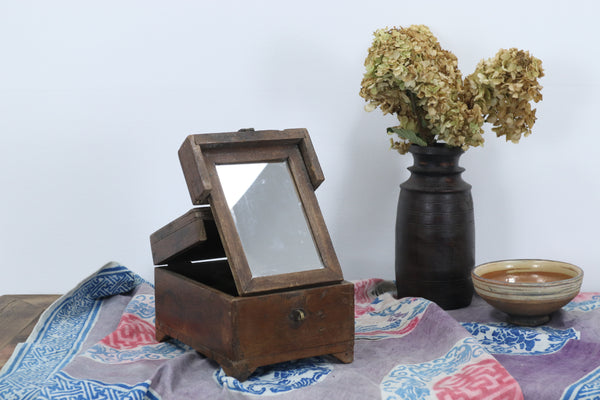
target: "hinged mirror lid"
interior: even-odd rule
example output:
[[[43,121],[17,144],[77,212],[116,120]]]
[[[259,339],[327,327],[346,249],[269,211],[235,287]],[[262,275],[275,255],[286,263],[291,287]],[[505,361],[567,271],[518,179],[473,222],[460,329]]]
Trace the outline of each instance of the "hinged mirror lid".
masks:
[[[209,204],[215,221],[238,292],[243,295],[340,281],[344,278],[314,192],[324,179],[317,157],[306,129],[291,129],[282,131],[259,131],[247,130],[236,132],[189,135],[179,150],[180,160],[193,204]]]

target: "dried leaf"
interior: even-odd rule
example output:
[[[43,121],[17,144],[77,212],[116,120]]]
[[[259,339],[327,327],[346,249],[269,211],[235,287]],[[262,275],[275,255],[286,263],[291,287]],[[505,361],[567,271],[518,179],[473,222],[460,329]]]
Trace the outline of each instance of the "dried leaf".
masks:
[[[401,138],[406,140],[414,144],[422,146],[427,146],[427,142],[420,137],[419,137],[417,133],[411,130],[401,128],[391,127],[387,129],[388,134],[397,134]]]

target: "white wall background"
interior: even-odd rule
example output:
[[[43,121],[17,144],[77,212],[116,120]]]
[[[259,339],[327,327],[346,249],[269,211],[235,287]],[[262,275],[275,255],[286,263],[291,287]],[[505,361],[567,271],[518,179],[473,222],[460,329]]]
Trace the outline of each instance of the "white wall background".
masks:
[[[0,293],[63,293],[107,262],[115,259],[150,280],[154,276],[148,235],[192,207],[176,153],[186,134],[231,131],[241,128],[272,129],[307,127],[327,178],[317,194],[346,278],[394,277],[394,225],[399,184],[407,178],[411,157],[390,151],[385,128],[396,124],[393,117],[363,111],[364,100],[358,96],[364,61],[374,30],[385,26],[427,24],[445,48],[456,53],[463,75],[471,72],[480,59],[493,56],[499,48],[520,47],[542,59],[547,76],[542,79],[544,100],[539,105],[534,134],[515,146],[487,133],[485,148],[470,149],[462,158],[465,179],[472,184],[476,210],[477,262],[519,257],[539,257],[569,261],[585,268],[584,291],[600,291],[600,209],[600,158],[597,144],[600,101],[599,3],[593,1],[547,2],[413,1],[156,1],[0,0]]]

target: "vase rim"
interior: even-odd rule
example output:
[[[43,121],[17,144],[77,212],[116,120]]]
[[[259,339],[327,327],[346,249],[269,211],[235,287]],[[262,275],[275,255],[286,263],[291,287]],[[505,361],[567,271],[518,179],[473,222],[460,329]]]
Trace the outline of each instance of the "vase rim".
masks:
[[[420,146],[415,144],[411,144],[409,148],[409,152],[419,154],[437,154],[442,153],[461,154],[465,152],[462,148],[453,146],[449,146],[445,143],[434,143],[436,144],[425,146]]]

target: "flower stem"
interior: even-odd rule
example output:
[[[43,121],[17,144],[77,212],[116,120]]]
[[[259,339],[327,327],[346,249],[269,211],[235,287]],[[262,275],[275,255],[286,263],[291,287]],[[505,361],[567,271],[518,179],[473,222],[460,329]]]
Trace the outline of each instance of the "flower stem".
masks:
[[[429,145],[435,144],[435,137],[431,133],[426,127],[425,119],[422,114],[423,114],[422,110],[418,106],[416,102],[416,96],[411,90],[405,90],[411,102],[412,111],[419,123],[417,135],[422,138]]]

